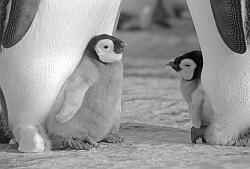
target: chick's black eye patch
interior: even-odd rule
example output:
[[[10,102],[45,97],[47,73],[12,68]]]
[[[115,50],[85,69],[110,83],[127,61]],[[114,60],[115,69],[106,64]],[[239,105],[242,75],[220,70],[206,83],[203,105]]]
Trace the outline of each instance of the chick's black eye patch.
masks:
[[[106,49],[110,48],[106,45],[102,48]]]

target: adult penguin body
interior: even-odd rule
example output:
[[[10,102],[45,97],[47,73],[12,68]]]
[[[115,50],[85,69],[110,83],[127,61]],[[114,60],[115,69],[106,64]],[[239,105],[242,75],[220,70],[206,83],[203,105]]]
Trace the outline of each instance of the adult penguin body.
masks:
[[[214,112],[213,119],[211,123],[205,131],[205,138],[208,144],[233,145],[243,146],[247,144],[247,131],[250,126],[250,65],[249,27],[250,19],[250,4],[249,0],[238,0],[234,1],[228,0],[187,0],[188,6],[190,10],[195,26],[203,54],[203,70],[201,79],[201,83],[205,92],[209,98],[212,104],[211,108]]]
[[[50,111],[60,89],[65,80],[69,77],[76,67],[80,60],[87,44],[94,35],[103,33],[112,34],[120,3],[120,0],[107,0],[103,1],[97,0],[6,0],[1,0],[1,16],[2,52],[0,56],[0,85],[4,95],[7,107],[9,124],[19,145],[19,150],[25,152],[40,152],[44,150],[44,139],[38,131],[37,125],[43,124]],[[22,146],[26,140],[30,140],[31,147]]]

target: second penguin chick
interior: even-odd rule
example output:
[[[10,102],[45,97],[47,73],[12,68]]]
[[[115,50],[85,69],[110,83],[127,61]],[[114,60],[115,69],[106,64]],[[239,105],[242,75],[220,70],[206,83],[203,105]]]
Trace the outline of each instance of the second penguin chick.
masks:
[[[125,45],[125,43],[119,39],[109,35],[103,34],[93,37],[90,41],[80,62],[75,71],[67,80],[60,91],[52,112],[47,120],[46,127],[52,143],[52,149],[70,148],[75,149],[83,149],[87,150],[92,147],[97,147],[99,141],[114,142],[121,142],[122,138],[119,133],[121,105],[121,95],[123,75],[123,65],[121,61]]]
[[[183,96],[189,107],[190,112],[193,126],[191,130],[191,139],[194,144],[198,138],[201,137],[203,142],[205,142],[205,140],[203,134],[204,127],[206,124],[206,118],[203,114],[203,110],[205,101],[205,97],[204,92],[200,83],[201,83],[201,75],[203,64],[202,52],[200,51],[192,51],[180,56],[175,58],[174,61],[167,63],[167,65],[172,67],[174,70],[180,74],[182,78],[180,84],[180,89]]]

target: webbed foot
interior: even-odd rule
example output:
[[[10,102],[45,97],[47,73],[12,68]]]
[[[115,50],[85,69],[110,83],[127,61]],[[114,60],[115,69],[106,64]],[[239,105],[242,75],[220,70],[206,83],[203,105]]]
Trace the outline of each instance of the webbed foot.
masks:
[[[237,139],[236,139],[234,144],[232,145],[234,146],[243,147],[250,146],[249,141],[250,134],[250,130],[248,130],[248,131],[242,134],[241,133]]]
[[[94,146],[84,141],[79,138],[71,138],[66,141],[67,148],[70,148],[76,150],[87,150],[87,151],[93,148],[94,148]]]
[[[42,152],[45,150],[46,146],[45,144],[46,144],[44,139],[40,133],[39,134],[39,130],[36,126],[30,125],[20,126],[16,128],[15,133],[15,137],[19,138],[18,139],[19,147],[18,145],[18,150],[21,152]]]
[[[124,141],[123,137],[118,133],[111,133],[107,135],[101,142],[112,143],[120,143]]]
[[[65,149],[69,148],[75,150],[87,150],[87,151],[93,148],[97,148],[99,145],[95,140],[86,134],[82,135],[84,136],[76,137],[66,138],[58,135],[50,136],[49,139],[51,140],[52,144],[52,149],[55,150]]]
[[[202,126],[198,129],[194,127],[191,128],[191,140],[193,144],[196,144],[196,140],[200,138],[202,139],[202,143],[206,143],[206,141],[204,137],[204,131],[205,133],[204,129],[205,131],[205,126]]]

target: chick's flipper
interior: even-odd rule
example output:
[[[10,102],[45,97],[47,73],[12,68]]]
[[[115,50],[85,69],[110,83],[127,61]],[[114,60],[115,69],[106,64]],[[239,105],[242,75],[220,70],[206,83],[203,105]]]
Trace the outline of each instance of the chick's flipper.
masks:
[[[59,123],[64,123],[68,121],[73,117],[80,107],[83,101],[84,95],[85,97],[85,92],[87,91],[89,87],[87,83],[84,82],[84,79],[78,78],[76,79],[67,83],[70,83],[66,85],[65,93],[64,96],[64,100],[62,104],[62,107],[60,111],[56,116],[57,121],[61,122]]]

